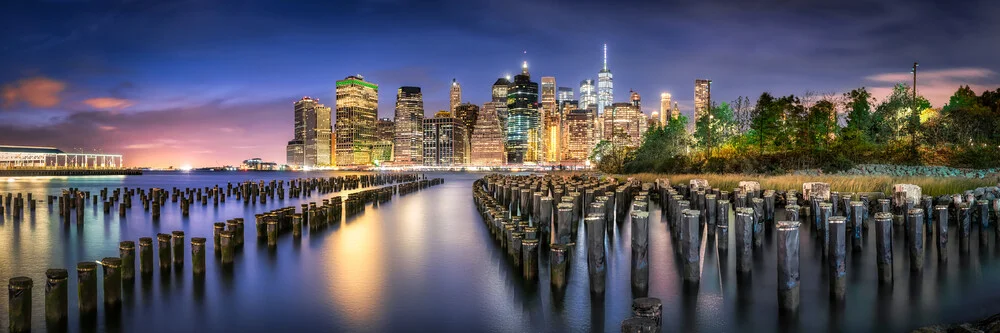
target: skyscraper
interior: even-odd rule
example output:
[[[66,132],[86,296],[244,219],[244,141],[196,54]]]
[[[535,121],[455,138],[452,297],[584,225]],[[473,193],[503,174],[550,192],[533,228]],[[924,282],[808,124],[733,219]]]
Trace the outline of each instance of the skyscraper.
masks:
[[[527,162],[537,162],[539,158],[538,154],[539,138],[538,83],[531,82],[526,61],[522,68],[522,73],[514,77],[513,82],[509,85],[507,102],[509,114],[506,125],[506,150],[508,163],[520,164]]]
[[[596,106],[597,102],[597,96],[595,90],[594,81],[591,79],[586,79],[581,81],[580,86],[580,90],[579,109],[586,109],[592,106]]]
[[[453,115],[465,124],[467,140],[470,139],[474,131],[474,125],[476,124],[476,120],[480,110],[478,106],[474,104],[468,103],[462,103],[455,107],[455,112]]]
[[[454,113],[456,108],[461,102],[461,87],[458,82],[454,78],[450,90],[450,105],[449,112]]]
[[[611,72],[608,68],[607,61],[607,47],[604,43],[603,54],[603,67],[598,73],[597,96],[598,113],[603,114],[606,107],[611,106],[613,102],[613,77]]]
[[[647,127],[645,119],[634,102],[628,103],[613,103],[612,107],[605,110],[609,110],[604,116],[604,139],[610,141],[617,146],[624,146],[637,147],[641,142],[642,135]]]
[[[422,149],[423,145],[423,129],[424,111],[421,88],[405,86],[398,89],[395,112],[394,159],[394,163],[400,165],[417,165],[423,163]]]
[[[559,140],[560,118],[558,112],[556,98],[556,82],[554,77],[541,77],[541,111],[540,118],[542,122],[541,126],[540,141],[540,146],[539,150],[542,156],[538,156],[540,160],[550,162],[558,162],[559,158]]]
[[[501,77],[492,85],[492,102],[494,104],[498,119],[500,123],[502,132],[506,133],[506,127],[508,115],[508,108],[507,104],[508,92],[510,84],[510,79],[508,78]]]
[[[434,118],[424,119],[423,124],[424,135],[423,146],[423,166],[454,166],[466,164],[469,150],[465,127],[462,121],[452,116],[451,112],[439,111]]]
[[[327,166],[331,165],[331,109],[321,104],[315,99],[304,97],[294,103],[294,117],[295,121],[294,138],[290,141],[286,150],[286,163],[290,165],[308,167]]]
[[[567,101],[574,100],[574,92],[572,88],[568,87],[558,87],[557,90],[557,102]]]
[[[380,165],[384,162],[393,161],[394,153],[394,121],[389,118],[381,118],[377,120],[376,129],[376,141],[372,148],[373,164]]]
[[[595,108],[581,109],[567,107],[566,118],[566,147],[563,161],[573,163],[581,163],[585,162],[597,141],[594,136],[595,131],[594,127],[595,123]]]
[[[336,164],[343,167],[356,166],[367,166],[372,164],[372,146],[376,141],[376,129],[378,90],[378,85],[365,81],[361,75],[347,77],[336,82]]]
[[[694,115],[694,122],[698,121],[699,118],[708,111],[711,95],[711,87],[710,89],[711,80],[701,79],[697,79],[695,82],[695,87],[694,102],[695,106]]]
[[[496,103],[490,102],[485,103],[478,116],[471,135],[470,164],[478,166],[491,166],[502,165],[505,159],[504,148],[504,136],[496,112]]]
[[[394,121],[389,118],[379,118],[377,124],[377,140],[382,141],[392,141],[394,137]]]
[[[671,94],[665,92],[661,93],[659,116],[661,125],[666,125],[669,119],[676,119],[677,115],[674,114],[675,110],[671,110],[671,104],[670,106],[671,98]]]

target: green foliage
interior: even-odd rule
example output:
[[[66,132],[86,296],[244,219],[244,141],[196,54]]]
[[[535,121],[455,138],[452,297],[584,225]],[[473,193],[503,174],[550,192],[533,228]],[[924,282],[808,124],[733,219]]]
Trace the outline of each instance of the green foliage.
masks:
[[[840,104],[824,98],[808,105],[794,95],[776,97],[764,92],[752,105],[749,99],[742,97],[733,102],[715,105],[695,125],[694,133],[689,136],[685,129],[686,119],[673,120],[664,126],[650,129],[644,136],[642,145],[634,151],[618,149],[606,143],[599,144],[592,155],[601,170],[621,170],[631,173],[643,172],[748,173],[772,174],[804,169],[819,169],[825,172],[843,171],[862,163],[909,165],[929,164],[971,168],[1000,167],[1000,113],[1000,89],[984,92],[978,96],[967,86],[961,87],[941,110],[932,109],[928,101],[921,96],[914,97],[909,86],[899,83],[885,99],[877,102],[864,87],[843,94]],[[842,129],[837,121],[838,105],[846,112],[846,125]]]

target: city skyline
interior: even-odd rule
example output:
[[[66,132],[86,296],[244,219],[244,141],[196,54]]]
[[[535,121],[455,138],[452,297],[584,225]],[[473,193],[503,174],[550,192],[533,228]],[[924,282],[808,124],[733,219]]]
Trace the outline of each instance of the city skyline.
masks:
[[[723,2],[701,4],[610,6],[585,1],[572,7],[549,2],[534,5],[525,17],[510,16],[519,33],[536,36],[522,40],[496,43],[496,38],[511,33],[487,23],[458,23],[451,14],[506,13],[525,3],[483,4],[440,2],[447,12],[424,23],[408,14],[427,12],[426,5],[406,4],[383,6],[367,2],[340,4],[336,11],[328,4],[294,4],[262,1],[249,3],[240,15],[219,4],[182,2],[167,4],[131,3],[18,3],[5,6],[2,16],[26,34],[21,38],[6,37],[0,73],[3,101],[0,111],[0,143],[53,146],[63,149],[123,153],[129,166],[229,165],[256,155],[275,162],[283,159],[288,132],[294,122],[288,111],[295,100],[308,95],[332,105],[335,80],[359,73],[390,91],[402,86],[421,86],[428,116],[448,107],[450,79],[463,83],[463,101],[481,105],[490,100],[490,83],[507,74],[515,74],[521,61],[528,61],[535,77],[550,76],[578,92],[580,80],[594,79],[601,68],[601,44],[608,44],[608,63],[617,85],[612,102],[626,101],[629,88],[650,97],[667,91],[689,119],[693,108],[692,80],[703,77],[713,80],[712,102],[730,101],[741,95],[754,98],[766,90],[777,95],[841,92],[866,85],[876,96],[884,96],[893,83],[908,82],[909,63],[922,63],[918,91],[939,108],[959,84],[970,84],[976,92],[998,86],[1000,66],[993,61],[1000,44],[989,32],[1000,29],[993,19],[998,10],[982,4],[940,7],[930,2],[907,3],[908,11],[895,10],[899,3],[862,2],[829,5],[790,4],[773,6],[765,12],[751,4]],[[540,32],[569,23],[562,19],[550,22],[535,18],[555,16],[569,18],[606,17],[608,23],[556,35]],[[378,100],[378,117],[393,117],[394,97],[384,93]],[[944,25],[911,27],[904,38],[890,26],[931,19]],[[338,36],[358,46],[351,52],[325,52],[342,42]],[[352,16],[363,11],[374,24],[397,22],[370,29]],[[477,57],[459,56],[469,43],[477,48]],[[316,47],[313,52],[283,52],[306,45]],[[447,42],[413,36],[451,35]],[[959,22],[976,22],[975,29],[957,29]],[[658,111],[654,103],[645,103],[643,113]],[[407,23],[421,23],[409,29],[396,28]],[[961,54],[940,51],[961,48]],[[302,17],[303,10],[320,15]]]

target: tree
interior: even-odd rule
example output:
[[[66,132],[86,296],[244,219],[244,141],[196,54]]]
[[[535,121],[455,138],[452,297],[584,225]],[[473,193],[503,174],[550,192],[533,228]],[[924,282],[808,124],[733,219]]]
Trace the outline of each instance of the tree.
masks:
[[[874,100],[869,92],[863,87],[844,94],[844,107],[847,111],[846,131],[856,134],[860,140],[871,140],[873,136],[873,119],[871,106]]]
[[[758,98],[756,105],[752,110],[750,126],[755,143],[758,145],[760,154],[764,153],[767,146],[771,145],[775,136],[780,134],[782,118],[782,110],[775,105],[776,101],[773,96],[766,92]]]
[[[626,172],[656,171],[661,172],[677,172],[685,166],[687,152],[690,139],[686,129],[687,119],[683,115],[675,119],[670,119],[666,125],[658,128],[652,128],[644,134],[644,139],[642,144],[625,164],[624,168]]]
[[[806,122],[807,133],[804,137],[807,141],[807,145],[811,148],[826,148],[829,142],[833,137],[838,129],[834,103],[826,99],[822,99],[811,106],[809,109]]]
[[[709,112],[701,116],[696,123],[694,137],[694,139],[698,147],[704,149],[719,146],[726,143],[731,138],[738,133],[738,125],[734,117],[734,112],[729,103],[724,102],[720,104],[714,103]]]

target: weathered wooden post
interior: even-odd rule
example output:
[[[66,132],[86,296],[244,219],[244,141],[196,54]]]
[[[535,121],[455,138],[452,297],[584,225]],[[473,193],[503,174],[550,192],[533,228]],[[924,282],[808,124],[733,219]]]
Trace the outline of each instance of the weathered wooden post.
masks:
[[[621,333],[647,333],[658,332],[659,330],[656,323],[653,319],[645,317],[637,317],[633,316],[622,321],[621,326]]]
[[[557,205],[557,214],[555,236],[556,243],[561,244],[567,244],[571,242],[571,225],[576,222],[572,220],[572,216],[573,204],[564,202]]]
[[[268,247],[275,247],[276,245],[278,234],[278,221],[274,220],[268,220],[266,225],[267,235],[267,243]]]
[[[735,223],[736,234],[734,234],[736,238],[735,244],[736,248],[737,272],[743,274],[749,274],[752,269],[752,230],[753,224],[750,209],[746,208],[736,208]]]
[[[828,258],[830,277],[830,292],[834,300],[839,301],[843,301],[846,290],[846,224],[846,218],[842,216],[833,216],[829,218],[829,251]]]
[[[923,213],[923,209],[913,208],[907,212],[907,222],[909,226],[907,231],[909,234],[910,241],[908,245],[909,249],[911,271],[917,272],[922,271],[924,259],[924,228],[923,224],[924,220]]]
[[[716,195],[712,194],[705,194],[705,205],[704,209],[705,219],[708,225],[707,230],[708,233],[714,233],[716,228],[715,227],[717,223],[717,209],[718,204]]]
[[[68,310],[68,271],[65,269],[47,269],[46,274],[45,299],[45,312],[47,327],[51,330],[58,330],[67,326]]]
[[[173,261],[174,265],[179,268],[183,267],[184,261],[184,232],[178,230],[171,233],[172,237]]]
[[[561,244],[557,243],[551,245],[549,252],[550,274],[550,282],[553,288],[562,289],[566,286],[566,276],[568,265],[568,251],[572,248],[567,244]]]
[[[206,255],[205,250],[206,238],[200,237],[191,237],[191,244],[192,271],[194,275],[199,276],[205,274]]]
[[[537,279],[538,271],[538,250],[539,241],[536,239],[525,239],[521,241],[522,253],[522,271],[524,279],[528,281],[534,281]]]
[[[923,195],[921,199],[921,208],[924,209],[926,233],[929,237],[934,234],[934,210],[933,197],[929,195]]]
[[[851,242],[853,251],[858,252],[862,251],[863,243],[862,236],[864,208],[863,203],[859,201],[851,201],[849,205],[850,209],[849,211],[850,215],[849,215],[851,226]]]
[[[700,212],[696,210],[687,210],[683,212],[685,221],[682,223],[683,235],[682,241],[683,275],[685,283],[692,284],[698,284],[700,280],[700,239],[699,226]]]
[[[605,289],[606,267],[604,239],[605,233],[604,225],[605,221],[604,217],[596,214],[592,214],[584,219],[584,223],[586,228],[588,263],[588,271],[591,293],[600,295],[604,293]]]
[[[880,212],[875,214],[874,219],[875,219],[876,237],[877,259],[879,282],[885,284],[892,284],[893,280],[893,263],[892,240],[892,235],[893,217],[891,213]]]
[[[940,262],[946,262],[948,258],[948,252],[947,248],[948,238],[948,218],[949,220],[948,211],[949,207],[946,205],[936,205],[934,208],[934,214],[936,218],[936,223],[938,231],[937,234],[937,242],[938,257]]]
[[[234,244],[232,231],[227,231],[220,232],[221,258],[221,263],[224,265],[230,265],[233,261],[235,244]]]
[[[122,289],[121,266],[122,262],[120,258],[113,257],[102,258],[101,264],[103,269],[104,304],[108,306],[120,306]]]
[[[124,281],[129,281],[134,279],[135,267],[135,243],[132,241],[121,241],[119,247],[119,253],[122,263],[121,274]]]
[[[659,298],[645,297],[634,299],[632,305],[632,312],[634,317],[647,318],[652,319],[656,324],[654,332],[659,332],[662,324],[662,303]]]
[[[971,218],[970,209],[967,205],[963,204],[959,209],[958,213],[959,215],[959,223],[958,227],[959,231],[960,250],[962,254],[968,253],[969,249],[969,240],[971,232]]]
[[[779,309],[783,311],[794,312],[798,309],[800,298],[799,245],[800,245],[799,229],[800,223],[796,221],[784,221],[777,224],[778,238],[777,260],[778,262],[778,291]]]
[[[159,264],[161,271],[169,271],[171,266],[172,259],[171,258],[171,240],[172,236],[170,234],[160,233],[157,236]]]
[[[78,305],[82,317],[86,317],[96,315],[97,309],[97,278],[96,274],[97,263],[92,262],[81,262],[77,264],[78,282]]]
[[[979,233],[980,249],[984,250],[988,247],[989,241],[989,235],[988,231],[989,227],[989,201],[987,200],[981,199],[976,201],[977,218]]]
[[[648,221],[649,213],[642,211],[633,211],[631,215],[631,277],[632,287],[641,290],[645,290],[648,286],[648,276],[649,272],[648,261]],[[712,203],[714,206],[714,198],[712,198]]]
[[[153,273],[153,258],[152,237],[141,237],[139,240],[139,245],[140,273],[144,275],[144,276]]]
[[[8,327],[10,332],[31,332],[32,304],[32,291],[33,283],[31,278],[21,276],[9,279],[8,290],[8,305],[9,325]]]
[[[763,199],[759,198],[753,198],[749,201],[751,201],[752,212],[753,222],[753,243],[754,247],[758,247],[762,246],[764,228],[763,227]]]

